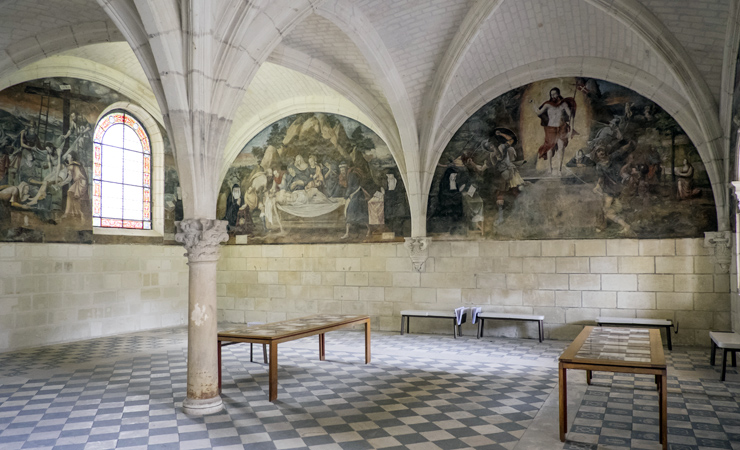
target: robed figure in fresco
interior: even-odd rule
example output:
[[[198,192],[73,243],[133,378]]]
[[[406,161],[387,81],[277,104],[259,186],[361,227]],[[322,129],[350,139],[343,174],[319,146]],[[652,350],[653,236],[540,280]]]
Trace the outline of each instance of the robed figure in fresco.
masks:
[[[558,154],[560,159],[557,163],[557,174],[560,175],[564,153],[566,147],[573,134],[573,130],[572,126],[576,111],[576,103],[574,97],[562,98],[559,88],[555,87],[549,91],[550,98],[539,107],[535,107],[535,112],[540,118],[542,127],[544,127],[545,135],[544,143],[538,148],[538,157],[549,161],[549,173],[553,174],[553,161]]]

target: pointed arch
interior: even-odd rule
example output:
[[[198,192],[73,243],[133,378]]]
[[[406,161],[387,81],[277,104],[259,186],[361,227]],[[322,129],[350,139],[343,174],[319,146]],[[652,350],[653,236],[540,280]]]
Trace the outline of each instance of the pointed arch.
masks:
[[[422,161],[422,167],[428,167],[427,157],[434,143],[434,131],[439,123],[441,103],[454,75],[480,30],[482,25],[496,10],[503,0],[495,0],[491,1],[477,1],[466,15],[461,25],[447,49],[439,66],[436,70],[430,92],[424,98],[421,111],[430,115],[421,119],[420,142]]]

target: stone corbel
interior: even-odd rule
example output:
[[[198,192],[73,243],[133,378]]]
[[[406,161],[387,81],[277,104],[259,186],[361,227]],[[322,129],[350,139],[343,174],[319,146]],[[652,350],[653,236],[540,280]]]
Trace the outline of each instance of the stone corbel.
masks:
[[[186,255],[188,258],[189,263],[196,262],[217,261],[219,257],[219,244],[228,240],[227,227],[227,221],[208,219],[186,219],[175,223],[177,230],[175,240],[183,244],[187,251]]]
[[[418,272],[422,272],[424,268],[424,264],[428,257],[428,248],[431,241],[431,237],[407,237],[405,240],[404,246],[408,252],[414,268]]]
[[[720,267],[723,273],[728,273],[732,260],[732,252],[731,248],[732,244],[732,233],[729,231],[722,231],[718,232],[705,232],[704,247],[707,248],[714,248],[714,257],[716,262]]]

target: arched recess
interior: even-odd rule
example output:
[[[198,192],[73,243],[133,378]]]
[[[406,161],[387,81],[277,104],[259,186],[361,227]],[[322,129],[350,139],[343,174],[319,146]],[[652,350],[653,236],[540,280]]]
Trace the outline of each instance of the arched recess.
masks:
[[[727,210],[727,188],[724,179],[723,159],[716,157],[719,139],[707,139],[689,101],[659,80],[647,73],[618,62],[599,58],[578,58],[544,60],[518,67],[515,71],[511,71],[490,79],[457,103],[440,122],[447,125],[440,128],[435,140],[432,157],[427,165],[423,187],[427,197],[432,184],[433,169],[449,141],[460,126],[474,113],[486,103],[512,89],[537,81],[552,78],[574,76],[597,78],[627,87],[656,103],[674,118],[692,141],[701,157],[706,168],[712,187],[717,213],[719,231],[729,229],[729,218]]]
[[[164,232],[164,144],[160,127],[164,128],[162,116],[151,90],[124,74],[109,67],[80,58],[65,56],[56,56],[39,61],[0,79],[0,91],[17,84],[41,78],[68,77],[93,81],[127,96],[132,102],[118,102],[108,106],[97,118],[96,123],[102,116],[115,109],[124,109],[129,111],[139,119],[146,128],[149,135],[153,158],[152,171],[152,230],[96,230],[95,234],[151,235],[162,236]]]
[[[319,60],[315,59],[304,53],[284,46],[279,46],[274,53],[270,55],[268,62],[302,73],[325,84],[339,93],[355,104],[357,108],[369,118],[367,126],[375,131],[387,144],[402,173],[406,171],[403,155],[403,150],[398,129],[393,116],[383,103],[374,98],[368,91],[351,79]],[[377,125],[377,131],[373,126]]]
[[[219,185],[222,184],[228,170],[232,163],[244,146],[248,143],[259,133],[273,123],[285,117],[295,114],[311,112],[322,112],[342,115],[354,119],[369,128],[386,142],[381,130],[352,103],[343,98],[331,97],[324,98],[313,96],[304,98],[295,98],[272,105],[269,109],[269,113],[258,117],[253,117],[253,120],[246,122],[238,129],[233,130],[224,152],[224,160],[219,179]]]
[[[466,15],[458,31],[452,41],[435,73],[430,91],[425,97],[422,107],[422,114],[426,115],[421,122],[420,137],[420,146],[422,150],[421,161],[422,166],[427,166],[429,154],[428,150],[432,148],[436,128],[441,114],[441,104],[452,80],[460,65],[479,32],[482,25],[495,11],[504,0],[494,0],[487,2],[478,2],[473,5]]]
[[[149,236],[164,236],[164,185],[165,181],[164,160],[164,139],[159,127],[160,123],[151,116],[148,111],[135,103],[127,102],[116,102],[105,108],[97,118],[95,124],[108,113],[115,110],[125,110],[133,115],[142,123],[148,134],[150,141],[152,160],[151,172],[152,200],[152,230],[138,230],[103,228],[94,228],[94,234]]]

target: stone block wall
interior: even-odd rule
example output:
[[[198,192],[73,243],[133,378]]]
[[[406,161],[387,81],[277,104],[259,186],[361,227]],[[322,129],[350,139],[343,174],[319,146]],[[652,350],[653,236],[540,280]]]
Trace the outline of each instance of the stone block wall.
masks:
[[[395,331],[400,329],[400,311],[404,309],[441,309],[478,305],[493,311],[545,314],[546,338],[570,340],[586,325],[593,324],[598,315],[673,319],[679,323],[679,332],[673,339],[679,345],[707,345],[709,330],[731,330],[730,276],[714,264],[710,249],[703,248],[703,239],[662,239],[658,240],[582,240],[487,242],[432,242],[424,272],[414,271],[406,250],[401,243],[375,244],[261,246],[223,246],[218,275],[219,320],[232,322],[275,321],[317,313],[370,314],[376,330]],[[492,323],[485,328],[492,335],[537,337],[535,324]],[[450,333],[450,325],[443,321],[412,319],[412,330],[422,332]],[[465,324],[463,333],[474,334],[473,324]]]
[[[188,272],[183,248],[179,246],[140,245],[14,244],[2,243],[0,247],[0,352],[30,347],[185,324],[187,316]]]

